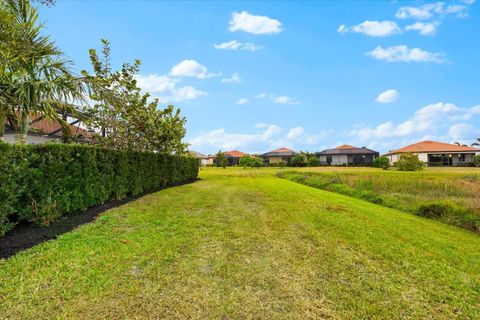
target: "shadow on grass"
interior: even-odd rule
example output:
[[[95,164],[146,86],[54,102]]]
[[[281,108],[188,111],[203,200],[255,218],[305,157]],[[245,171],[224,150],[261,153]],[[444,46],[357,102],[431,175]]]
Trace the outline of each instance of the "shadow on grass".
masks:
[[[54,239],[63,234],[72,230],[81,225],[94,221],[102,213],[110,209],[118,207],[147,195],[153,193],[169,188],[183,185],[195,182],[201,179],[195,179],[163,187],[147,192],[120,200],[113,200],[101,205],[92,207],[81,213],[65,216],[55,221],[46,227],[37,227],[27,223],[20,223],[12,230],[2,237],[0,237],[0,259],[11,257],[17,253],[49,240]]]

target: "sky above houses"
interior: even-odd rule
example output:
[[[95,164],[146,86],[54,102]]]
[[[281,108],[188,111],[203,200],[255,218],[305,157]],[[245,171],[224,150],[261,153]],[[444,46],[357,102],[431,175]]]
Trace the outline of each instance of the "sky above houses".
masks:
[[[382,152],[424,139],[468,143],[480,136],[480,4],[474,0],[436,2],[418,1],[398,1],[240,2],[60,1],[52,8],[41,7],[40,14],[48,33],[75,63],[75,70],[90,69],[88,54],[90,48],[100,48],[100,38],[110,39],[115,68],[139,58],[143,62],[137,83],[160,100],[162,105],[173,104],[180,108],[187,121],[187,140],[191,145],[190,149],[205,153],[234,149],[258,153],[285,146],[296,150],[317,151],[346,143],[358,146],[366,146]]]

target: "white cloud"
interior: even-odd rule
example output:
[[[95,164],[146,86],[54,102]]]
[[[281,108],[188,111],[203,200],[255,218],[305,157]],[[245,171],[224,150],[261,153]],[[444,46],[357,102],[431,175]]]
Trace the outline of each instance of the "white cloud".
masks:
[[[295,105],[299,104],[299,101],[293,99],[287,96],[280,96],[273,99],[273,101],[274,103],[281,104]]]
[[[238,105],[243,105],[248,104],[248,99],[246,98],[242,98],[240,99],[235,103]]]
[[[303,135],[305,131],[303,127],[294,127],[296,128],[291,128],[287,134],[287,138],[293,140],[295,140],[299,138]]]
[[[172,67],[170,74],[177,77],[195,77],[199,79],[204,79],[221,75],[219,74],[214,74],[208,73],[207,68],[196,61],[191,59],[187,59],[182,61],[176,65]]]
[[[378,46],[373,50],[365,54],[379,60],[384,60],[390,62],[427,62],[442,63],[446,62],[444,54],[440,53],[435,53],[423,50],[419,48],[410,48],[405,45],[398,45],[385,48]]]
[[[260,49],[261,47],[258,46],[253,43],[247,42],[243,43],[236,40],[232,40],[232,41],[225,42],[218,44],[214,44],[214,48],[218,49],[227,50],[242,50],[255,51]]]
[[[281,22],[275,19],[270,18],[266,16],[253,15],[245,11],[239,12],[235,12],[232,14],[232,18],[230,22],[230,31],[243,31],[257,35],[262,34],[271,34],[278,33],[282,31],[282,26]]]
[[[393,89],[389,89],[379,94],[375,101],[379,103],[392,103],[398,100],[399,96],[399,94],[397,90]]]
[[[467,5],[454,4],[446,6],[444,2],[428,3],[418,7],[408,6],[402,7],[396,12],[396,17],[400,19],[407,19],[426,20],[430,19],[435,16],[442,18],[448,15],[454,15],[458,17],[465,17],[468,13],[468,5],[473,3],[474,2],[469,1],[465,2]]]
[[[407,31],[417,31],[422,35],[434,35],[436,32],[439,24],[438,22],[426,23],[420,22],[416,22],[412,24],[405,27],[406,32]]]
[[[391,21],[366,21],[362,23],[349,28],[344,25],[340,25],[337,31],[341,33],[351,32],[364,34],[368,36],[375,37],[382,37],[389,36],[395,34],[401,33],[401,29],[399,27],[395,22]]]
[[[378,139],[382,139],[394,137],[404,137],[416,134],[426,134],[433,135],[438,134],[440,130],[447,130],[452,125],[457,124],[459,120],[464,122],[469,120],[476,115],[480,115],[480,106],[468,108],[462,108],[450,103],[438,103],[428,105],[417,110],[412,117],[403,122],[396,124],[391,121],[384,122],[375,127],[364,127],[354,128],[348,135],[357,137],[361,140]],[[458,133],[460,128],[465,128],[464,123],[460,127],[452,129],[454,133]]]
[[[138,86],[143,90],[150,93],[155,97],[159,99],[159,101],[163,103],[168,102],[180,102],[197,98],[203,96],[207,96],[206,92],[198,90],[191,86],[177,87],[177,81],[167,76],[163,76],[155,74],[149,74],[147,75],[138,75],[136,78]]]
[[[300,127],[295,127],[286,131],[276,125],[272,124],[258,123],[255,126],[257,132],[251,133],[232,133],[228,132],[223,128],[217,129],[192,137],[189,141],[193,148],[199,150],[209,148],[211,151],[220,149],[225,150],[238,149],[245,152],[260,153],[265,152],[274,148],[283,147],[290,147],[294,148],[296,144],[301,143],[305,145],[313,145],[324,138],[331,132],[323,131],[318,134],[308,134],[304,128]]]
[[[237,83],[242,81],[242,80],[238,73],[233,73],[231,77],[229,78],[222,79],[222,82],[225,83]]]
[[[455,140],[470,139],[476,134],[480,131],[476,130],[474,126],[468,123],[458,123],[453,125],[449,128],[448,134],[450,138]]]

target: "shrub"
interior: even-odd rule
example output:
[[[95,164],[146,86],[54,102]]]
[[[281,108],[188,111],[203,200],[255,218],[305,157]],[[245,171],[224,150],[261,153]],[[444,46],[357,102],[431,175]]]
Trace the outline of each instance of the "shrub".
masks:
[[[277,161],[276,165],[281,168],[285,168],[283,167],[287,166],[287,162],[283,160],[282,160],[278,162]]]
[[[252,167],[256,167],[257,168],[262,167],[264,166],[264,162],[261,158],[255,157],[253,157],[252,160]]]
[[[386,156],[382,156],[375,159],[374,158],[373,164],[372,162],[373,167],[379,168],[383,168],[385,170],[389,168],[390,167],[390,163],[388,158]]]
[[[396,167],[401,171],[415,171],[422,170],[424,164],[418,158],[418,156],[411,153],[405,153],[400,155],[400,161],[399,159],[396,163],[395,161],[395,167]]]
[[[308,158],[307,162],[307,166],[312,167],[316,167],[321,165],[320,159],[314,156],[313,156],[309,158]]]
[[[112,150],[93,146],[72,144],[16,145],[0,144],[0,236],[10,229],[16,222],[25,221],[38,225],[47,225],[61,216],[82,211],[92,206],[102,204],[112,199],[121,199],[157,189],[161,187],[197,178],[199,163],[195,158],[169,155]]]
[[[239,163],[240,166],[243,166],[244,170],[247,167],[252,167],[253,165],[253,158],[248,155],[245,155],[240,158]]]
[[[306,161],[305,156],[301,154],[299,154],[292,156],[290,159],[289,164],[294,167],[302,167],[306,165]]]
[[[476,167],[480,167],[480,155],[476,155],[474,159],[474,164]]]

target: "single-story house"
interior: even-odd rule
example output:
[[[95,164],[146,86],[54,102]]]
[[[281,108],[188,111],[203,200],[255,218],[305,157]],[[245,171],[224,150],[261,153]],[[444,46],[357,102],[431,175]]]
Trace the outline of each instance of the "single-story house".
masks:
[[[298,153],[288,148],[283,147],[263,154],[262,153],[261,158],[268,164],[275,164],[283,160],[287,162],[288,163],[291,158]]]
[[[52,141],[62,142],[63,134],[63,128],[58,122],[52,119],[48,119],[41,117],[33,118],[33,116],[29,124],[29,129],[27,135],[27,143],[32,144],[40,144]],[[77,124],[68,124],[72,138],[77,142],[88,142],[88,140],[92,138],[93,133],[86,130],[80,126],[80,122],[76,121]],[[14,122],[11,122],[11,119],[6,119],[5,124],[4,141],[8,143],[14,143],[19,133],[19,129]]]
[[[337,147],[333,149],[327,149],[320,152],[317,155],[323,164],[334,165],[365,165],[372,164],[373,160],[380,156],[377,151],[371,150],[365,147],[360,148],[345,144]]]
[[[237,150],[233,150],[231,151],[223,152],[223,154],[227,161],[227,165],[230,166],[238,165],[240,158],[247,154]],[[216,160],[216,155],[210,155],[204,159],[206,160],[201,162],[206,164],[204,165],[213,165],[217,163]]]
[[[201,153],[191,150],[189,150],[188,153],[190,156],[195,158],[199,160],[201,165],[204,166],[208,163],[207,162],[208,157],[205,155]]]
[[[473,165],[475,155],[480,155],[480,148],[477,148],[446,143],[427,140],[412,144],[396,150],[391,151],[384,155],[389,158],[390,163],[392,164],[399,160],[402,153],[412,153],[418,156],[419,160],[431,166],[469,166]]]

